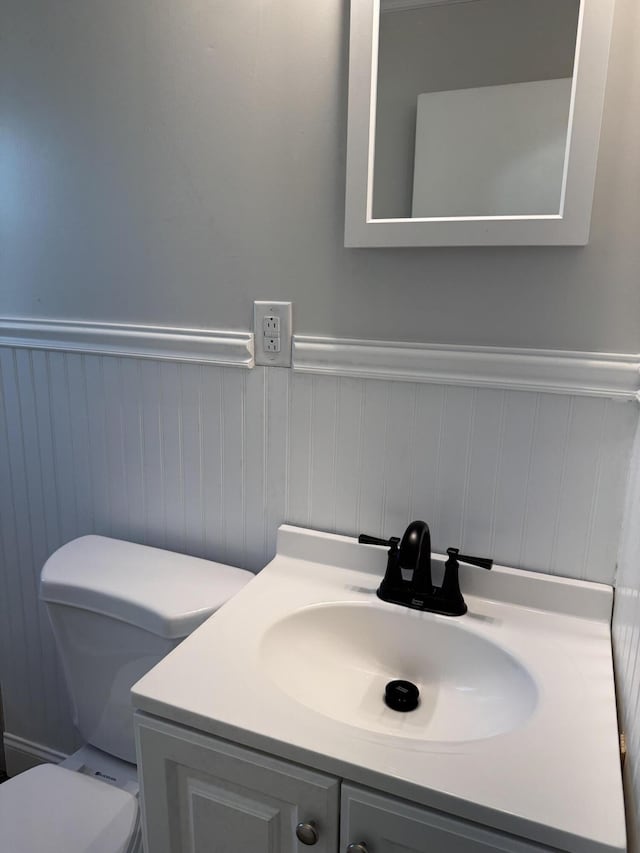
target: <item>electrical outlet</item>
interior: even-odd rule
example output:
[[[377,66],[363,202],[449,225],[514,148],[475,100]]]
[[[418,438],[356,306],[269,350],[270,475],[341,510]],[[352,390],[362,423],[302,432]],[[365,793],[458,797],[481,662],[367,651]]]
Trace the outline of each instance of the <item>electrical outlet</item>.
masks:
[[[292,317],[292,302],[277,302],[255,301],[254,306],[254,321],[255,359],[256,365],[290,367],[291,363]]]
[[[279,353],[281,350],[281,344],[279,336],[275,338],[271,337],[271,338],[265,336],[264,341],[264,346],[265,352],[270,353]]]
[[[263,330],[265,335],[280,335],[280,318],[275,315],[268,315],[263,318]]]

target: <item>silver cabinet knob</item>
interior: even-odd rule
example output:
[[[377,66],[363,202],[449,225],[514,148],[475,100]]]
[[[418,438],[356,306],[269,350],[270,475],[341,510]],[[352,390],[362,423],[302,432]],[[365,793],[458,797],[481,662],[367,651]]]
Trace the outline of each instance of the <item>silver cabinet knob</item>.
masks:
[[[361,842],[357,843],[352,843],[348,845],[346,849],[346,853],[368,853],[367,846],[365,842]]]
[[[299,822],[296,827],[296,836],[301,843],[310,846],[316,844],[319,838],[318,830],[314,822]]]

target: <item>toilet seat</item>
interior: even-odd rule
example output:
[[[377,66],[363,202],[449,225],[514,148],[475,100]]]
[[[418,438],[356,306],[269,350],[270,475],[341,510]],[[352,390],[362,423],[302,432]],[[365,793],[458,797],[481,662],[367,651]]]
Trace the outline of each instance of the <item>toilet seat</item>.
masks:
[[[27,771],[0,785],[0,841],[3,853],[110,853],[130,853],[138,828],[138,802],[133,794],[85,775],[55,765],[45,764]]]

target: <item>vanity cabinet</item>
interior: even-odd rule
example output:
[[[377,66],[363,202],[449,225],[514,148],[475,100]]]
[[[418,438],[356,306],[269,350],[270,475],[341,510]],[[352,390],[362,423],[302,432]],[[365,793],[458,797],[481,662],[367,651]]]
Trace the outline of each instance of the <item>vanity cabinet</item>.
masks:
[[[319,853],[335,853],[338,845],[339,780],[218,739],[149,718],[137,721],[137,745],[144,827],[145,850],[149,853],[239,853],[297,853],[306,846],[298,841],[296,831],[309,840],[317,838],[313,849]]]
[[[137,713],[136,734],[146,853],[300,853],[310,845],[316,853],[419,853],[488,853],[493,850],[509,853],[537,853],[550,849],[418,806],[235,744]]]

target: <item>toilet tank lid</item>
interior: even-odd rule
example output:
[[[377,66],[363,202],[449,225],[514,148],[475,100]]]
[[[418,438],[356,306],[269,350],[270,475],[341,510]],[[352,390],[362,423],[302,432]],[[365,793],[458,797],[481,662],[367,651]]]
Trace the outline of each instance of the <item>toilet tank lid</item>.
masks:
[[[43,567],[41,575],[40,596],[45,602],[68,605],[109,616],[136,626],[167,639],[183,638],[189,634],[254,577],[251,572],[226,565],[165,550],[95,535],[88,535],[71,541],[52,554]]]

